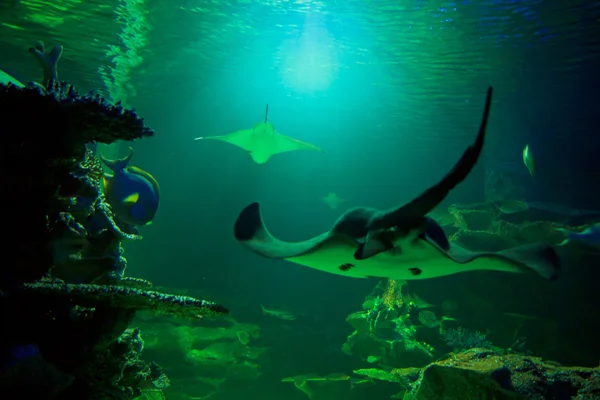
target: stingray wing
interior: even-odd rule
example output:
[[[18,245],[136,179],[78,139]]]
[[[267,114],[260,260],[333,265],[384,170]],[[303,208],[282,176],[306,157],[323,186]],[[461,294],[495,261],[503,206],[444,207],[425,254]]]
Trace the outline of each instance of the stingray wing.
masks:
[[[324,152],[320,147],[298,140],[282,134],[278,132],[274,132],[273,137],[273,154],[298,150],[310,150]]]
[[[461,264],[465,264],[481,258],[500,260],[526,271],[534,272],[542,277],[551,281],[556,279],[560,275],[561,267],[560,259],[552,246],[546,244],[539,243],[520,246],[497,252],[473,252],[452,243],[447,255],[454,261]]]
[[[236,238],[240,243],[254,252],[266,258],[275,259],[283,259],[300,256],[312,251],[332,237],[332,233],[327,232],[308,240],[300,242],[285,242],[276,238],[269,232],[264,223],[260,211],[260,207],[258,203],[254,202],[246,207],[239,215],[234,228],[234,233]]]
[[[216,136],[203,137],[199,137],[193,140],[217,140],[229,143],[241,148],[249,152],[253,150],[255,146],[256,139],[253,134],[254,133],[253,129],[246,129],[244,130],[240,130],[226,135]]]
[[[473,144],[467,148],[461,157],[452,169],[443,179],[410,202],[398,208],[388,211],[379,213],[369,224],[368,230],[387,229],[397,226],[409,229],[419,223],[425,215],[430,212],[445,199],[449,192],[465,179],[471,171],[477,162],[483,148],[487,124],[492,98],[492,88],[490,87],[487,92],[486,102],[478,134]]]

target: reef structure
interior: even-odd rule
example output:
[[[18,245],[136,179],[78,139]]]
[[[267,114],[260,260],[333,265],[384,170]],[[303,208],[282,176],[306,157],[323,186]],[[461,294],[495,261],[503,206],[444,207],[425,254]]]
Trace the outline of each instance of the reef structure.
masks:
[[[98,143],[111,143],[118,140],[131,141],[155,134],[134,111],[109,102],[97,94],[80,95],[69,83],[57,81],[56,64],[63,50],[44,59],[43,44],[37,44],[37,57],[46,67],[44,84],[0,85],[0,132],[3,143],[0,152],[0,178],[2,182],[4,237],[2,244],[3,266],[0,270],[0,306],[3,328],[0,344],[0,393],[3,399],[131,399],[139,397],[147,390],[159,391],[170,383],[157,365],[139,359],[144,345],[139,330],[128,327],[138,309],[194,319],[227,313],[227,309],[209,301],[154,291],[150,282],[125,276],[126,263],[121,241],[141,239],[135,227],[116,221],[102,193],[102,167],[88,146]]]
[[[474,348],[458,353],[449,353],[445,357],[422,368],[401,368],[388,371],[372,368],[368,369],[354,370],[355,374],[377,380],[399,383],[402,391],[392,397],[407,400],[432,400],[436,399],[455,400],[530,400],[563,399],[595,400],[600,398],[600,368],[568,367],[536,357],[478,348]]]

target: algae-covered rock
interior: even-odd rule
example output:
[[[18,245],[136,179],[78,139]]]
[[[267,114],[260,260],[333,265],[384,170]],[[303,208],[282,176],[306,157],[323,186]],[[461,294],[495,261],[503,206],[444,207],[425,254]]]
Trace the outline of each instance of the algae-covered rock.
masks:
[[[404,400],[528,400],[563,399],[592,400],[600,399],[600,368],[566,367],[534,357],[489,351],[484,349],[472,349],[461,353],[452,354],[440,361],[432,363],[421,370],[420,378],[413,386],[412,390],[404,395]]]
[[[346,320],[356,331],[361,332],[369,332],[370,328],[370,322],[367,317],[367,314],[360,312],[356,312],[349,315]]]

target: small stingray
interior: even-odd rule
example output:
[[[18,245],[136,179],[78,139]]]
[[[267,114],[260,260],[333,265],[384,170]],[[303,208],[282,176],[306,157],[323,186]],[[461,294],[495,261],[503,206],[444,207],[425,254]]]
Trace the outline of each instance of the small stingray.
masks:
[[[342,204],[346,202],[348,200],[339,197],[336,193],[329,193],[321,199],[331,210],[337,210],[340,206]]]
[[[265,119],[257,124],[251,129],[240,130],[229,134],[220,136],[202,137],[195,138],[194,140],[211,139],[227,142],[241,148],[249,153],[253,160],[258,164],[265,164],[273,155],[281,153],[298,150],[314,150],[324,152],[321,148],[308,143],[303,142],[281,134],[275,130],[274,126],[268,120],[268,103],[266,109]]]

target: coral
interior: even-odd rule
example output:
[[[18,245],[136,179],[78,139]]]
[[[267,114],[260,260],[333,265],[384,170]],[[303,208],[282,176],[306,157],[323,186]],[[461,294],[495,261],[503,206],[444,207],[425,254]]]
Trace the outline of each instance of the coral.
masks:
[[[354,370],[355,374],[376,380],[399,383],[401,392],[392,397],[407,400],[492,400],[527,400],[564,399],[597,400],[600,396],[600,368],[566,367],[534,357],[491,351],[484,349],[472,349],[459,353],[451,353],[441,360],[432,363],[422,368],[368,369]]]
[[[478,331],[470,331],[462,327],[454,329],[449,329],[445,334],[443,338],[446,343],[457,351],[475,348],[490,348],[493,344],[486,339],[487,335]]]
[[[394,307],[387,307],[381,297],[377,297],[370,303],[373,308],[350,314],[346,320],[355,330],[348,337],[342,348],[345,353],[357,356],[371,363],[382,365],[424,365],[430,361],[434,351],[433,347],[426,343],[416,339],[418,327],[412,324],[410,317],[411,308],[408,304],[396,302]]]
[[[148,289],[154,286],[153,285],[152,283],[144,279],[132,277],[124,277],[119,281],[119,285],[129,287],[143,289]]]
[[[508,400],[518,400],[571,399],[592,400],[600,398],[600,368],[564,367],[555,363],[544,361],[540,358],[494,352],[482,349],[473,349],[457,354],[451,354],[443,360],[431,364],[422,369],[418,381],[412,386],[412,390],[403,396],[405,400],[428,400],[432,399],[459,400],[491,399]]]
[[[196,299],[188,296],[173,295],[164,293],[117,286],[85,284],[45,283],[29,283],[9,293],[1,293],[3,297],[25,297],[29,299],[42,298],[64,298],[76,304],[93,304],[104,303],[125,310],[149,310],[158,314],[169,314],[186,318],[198,319],[207,316],[213,316],[228,313],[227,309],[220,305],[209,301]]]
[[[387,281],[387,286],[382,297],[383,303],[388,307],[401,307],[403,303],[402,291],[404,286],[406,285],[406,281],[402,281],[389,279]]]
[[[3,130],[17,130],[21,145],[25,147],[20,152],[39,148],[42,143],[50,144],[52,158],[61,158],[83,153],[84,145],[91,142],[111,143],[117,140],[129,141],[154,135],[154,131],[144,125],[143,121],[133,110],[125,109],[118,103],[114,104],[110,103],[99,95],[91,92],[87,95],[80,95],[74,87],[64,82],[55,82],[45,91],[34,85],[27,85],[24,89],[13,85],[0,86],[0,106],[2,106],[4,119]],[[37,117],[24,120],[19,118],[28,114]],[[58,146],[51,142],[60,142]],[[52,133],[48,131],[52,126]]]
[[[71,85],[54,80],[58,52],[43,71],[50,84],[43,87],[32,84],[22,87],[0,85],[0,128],[3,144],[0,154],[0,176],[6,213],[3,222],[8,233],[2,242],[3,266],[0,272],[0,309],[2,313],[3,335],[0,345],[0,391],[5,399],[46,398],[77,399],[132,399],[141,395],[161,398],[161,390],[169,385],[169,380],[153,362],[147,363],[139,358],[144,345],[138,330],[127,328],[138,310],[195,319],[227,313],[225,308],[212,302],[148,290],[152,286],[149,282],[124,276],[127,262],[123,256],[122,241],[141,239],[135,227],[115,222],[109,205],[105,202],[101,186],[102,168],[87,145],[99,142],[108,144],[118,140],[128,141],[154,135],[134,111],[110,103],[96,94],[79,95]],[[38,58],[43,55],[43,47],[37,46]]]
[[[130,140],[153,135],[153,131],[145,126],[135,112],[107,102],[97,95],[80,96],[69,84],[53,82],[46,90],[34,85],[19,88],[13,85],[0,85],[0,110],[3,147],[0,157],[0,172],[7,201],[6,208],[12,211],[6,215],[5,223],[13,228],[13,234],[3,242],[4,254],[14,254],[0,275],[0,285],[4,286],[16,283],[36,280],[47,274],[57,258],[70,260],[69,253],[76,253],[87,239],[83,229],[91,228],[96,243],[91,246],[98,249],[98,241],[106,245],[102,252],[115,260],[113,264],[122,268],[117,241],[133,237],[134,231],[124,232],[113,222],[109,207],[104,202],[100,192],[97,167],[85,144],[91,142],[109,143],[118,140]],[[68,215],[72,208],[74,215]]]

